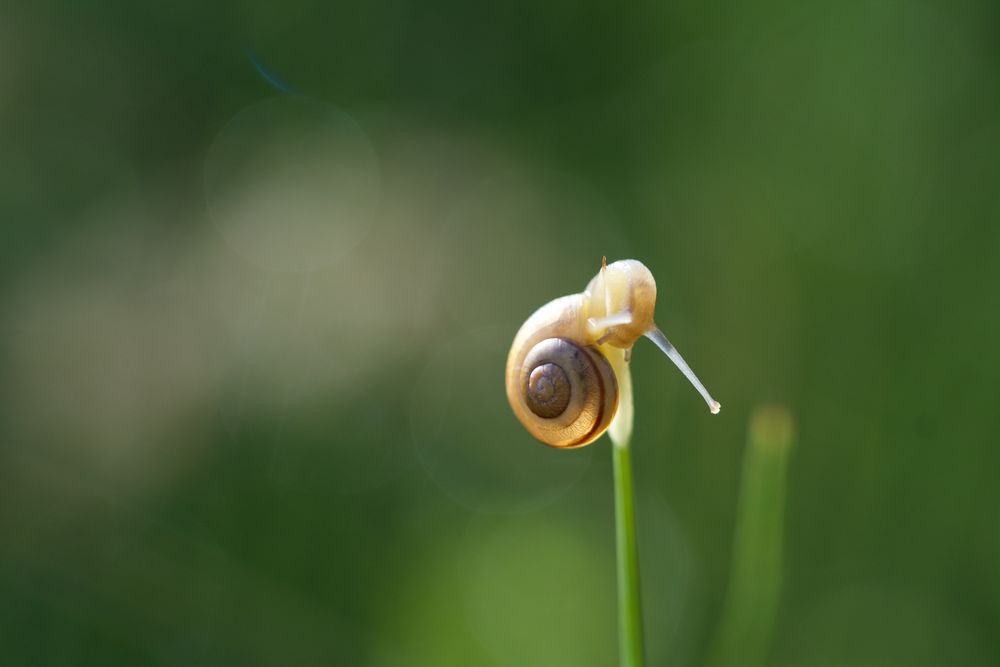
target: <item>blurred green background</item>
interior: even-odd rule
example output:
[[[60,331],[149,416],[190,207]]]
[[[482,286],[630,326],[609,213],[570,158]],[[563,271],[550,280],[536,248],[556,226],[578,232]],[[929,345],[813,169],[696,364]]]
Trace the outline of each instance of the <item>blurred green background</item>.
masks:
[[[0,5],[0,662],[5,665],[188,665],[559,666],[612,665],[616,659],[611,470],[607,439],[577,452],[549,451],[526,436],[507,408],[502,377],[506,350],[520,322],[547,300],[584,289],[603,256],[641,259],[659,280],[658,321],[725,408],[717,418],[652,345],[640,340],[633,357],[639,526],[649,664],[706,665],[724,617],[749,413],[758,403],[782,403],[796,416],[797,437],[787,469],[780,599],[765,656],[768,665],[1000,665],[1000,353],[1000,5],[993,0],[716,3],[406,2],[39,2]],[[255,69],[254,58],[302,96],[283,94]]]

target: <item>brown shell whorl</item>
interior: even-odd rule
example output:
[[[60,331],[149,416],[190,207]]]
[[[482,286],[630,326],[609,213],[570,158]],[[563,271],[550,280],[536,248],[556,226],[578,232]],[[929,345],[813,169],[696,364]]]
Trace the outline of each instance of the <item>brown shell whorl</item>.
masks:
[[[581,345],[567,338],[553,337],[536,342],[524,355],[519,368],[508,374],[508,396],[515,413],[523,425],[534,437],[551,446],[561,448],[579,447],[591,442],[601,435],[611,423],[618,405],[618,385],[610,363],[595,347]]]

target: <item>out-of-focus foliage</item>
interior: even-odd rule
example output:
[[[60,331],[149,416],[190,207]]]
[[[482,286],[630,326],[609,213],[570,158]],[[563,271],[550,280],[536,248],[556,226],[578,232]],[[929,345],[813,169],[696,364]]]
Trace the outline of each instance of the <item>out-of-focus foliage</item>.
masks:
[[[760,406],[751,413],[748,442],[744,457],[734,537],[730,579],[727,586],[726,600],[710,664],[719,666],[740,665],[755,667],[765,664],[781,597],[783,565],[787,470],[794,438],[794,419],[782,406]]]
[[[530,440],[508,412],[501,379],[507,344],[529,312],[551,298],[582,290],[604,256],[640,258],[659,280],[658,321],[725,408],[717,418],[651,344],[640,341],[633,358],[638,519],[650,664],[704,665],[724,614],[748,414],[759,402],[782,402],[796,417],[797,441],[787,472],[781,594],[766,657],[768,665],[991,665],[1000,662],[1000,533],[998,523],[1000,336],[1000,5],[991,0],[720,3],[404,2],[80,3],[46,0],[0,5],[0,654],[4,665],[189,664],[435,666],[608,665],[616,655],[610,457],[606,441],[574,453],[548,450]],[[248,52],[302,96],[283,94],[259,74]]]

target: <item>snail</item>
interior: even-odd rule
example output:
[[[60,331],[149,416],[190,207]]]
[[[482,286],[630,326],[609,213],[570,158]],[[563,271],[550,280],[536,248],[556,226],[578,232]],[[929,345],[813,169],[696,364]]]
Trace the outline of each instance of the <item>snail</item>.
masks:
[[[557,298],[537,310],[521,327],[514,339],[506,364],[506,389],[509,402],[516,416],[530,434],[545,444],[557,448],[574,448],[590,444],[608,429],[618,413],[620,392],[630,381],[627,367],[633,346],[640,337],[648,337],[672,360],[705,400],[714,415],[721,409],[653,320],[657,286],[649,269],[637,260],[620,260],[609,265],[604,257],[600,270],[582,293]]]

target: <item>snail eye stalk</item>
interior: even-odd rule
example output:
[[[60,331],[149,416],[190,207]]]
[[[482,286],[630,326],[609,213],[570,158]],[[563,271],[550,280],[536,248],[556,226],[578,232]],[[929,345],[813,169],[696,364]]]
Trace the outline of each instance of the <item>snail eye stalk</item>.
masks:
[[[655,328],[644,335],[653,341],[673,362],[706,401],[712,414],[718,414],[721,409],[721,404],[712,398],[707,390],[680,354],[659,328]]]

